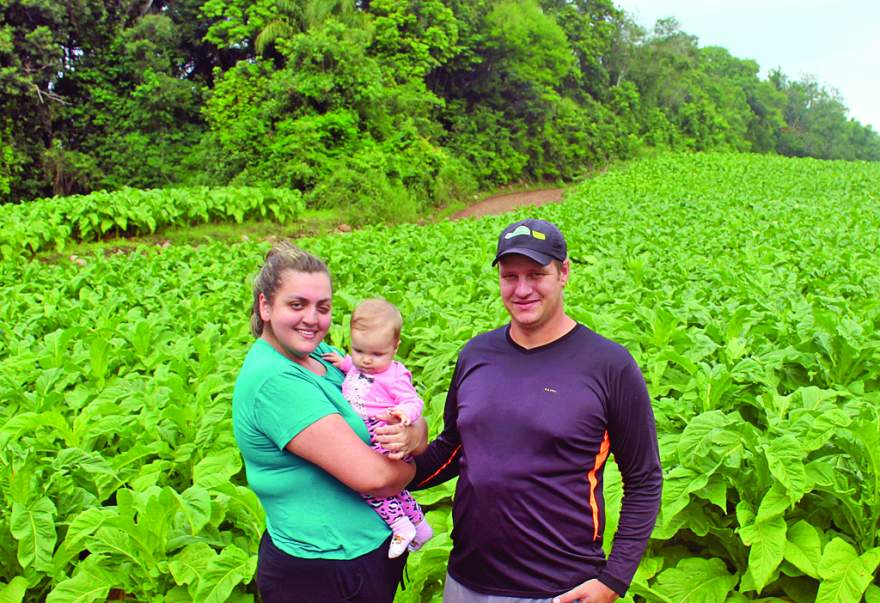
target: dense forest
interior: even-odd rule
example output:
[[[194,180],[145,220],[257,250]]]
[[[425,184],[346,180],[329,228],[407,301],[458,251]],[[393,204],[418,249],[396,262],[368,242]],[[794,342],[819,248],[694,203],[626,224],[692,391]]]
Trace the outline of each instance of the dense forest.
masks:
[[[302,191],[311,207],[356,205],[360,199],[383,198],[383,210],[397,217],[422,210],[435,202],[518,180],[572,180],[613,160],[634,157],[654,149],[747,151],[822,158],[880,160],[880,134],[850,118],[840,96],[811,79],[794,80],[777,70],[762,80],[757,62],[734,57],[722,47],[702,47],[672,19],[658,21],[652,32],[642,29],[609,0],[31,0],[0,0],[0,199],[6,202],[124,187],[223,185],[290,187]]]

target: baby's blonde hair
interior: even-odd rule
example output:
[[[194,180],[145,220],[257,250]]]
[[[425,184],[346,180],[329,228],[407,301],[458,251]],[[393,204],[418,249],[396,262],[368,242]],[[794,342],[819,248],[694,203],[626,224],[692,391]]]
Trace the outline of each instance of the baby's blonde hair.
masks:
[[[399,341],[402,325],[402,318],[398,309],[391,303],[381,298],[371,298],[362,301],[355,309],[352,315],[350,327],[352,331],[373,331],[387,328],[393,336],[394,341]]]

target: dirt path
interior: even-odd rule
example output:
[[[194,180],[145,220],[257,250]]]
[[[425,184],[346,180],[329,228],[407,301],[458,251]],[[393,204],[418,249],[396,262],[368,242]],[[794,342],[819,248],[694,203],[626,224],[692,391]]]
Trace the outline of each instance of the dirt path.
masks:
[[[538,206],[548,203],[555,203],[560,202],[566,189],[558,188],[526,192],[497,195],[489,197],[478,203],[454,214],[451,218],[456,219],[468,217],[478,217],[488,215],[500,214],[521,206]]]
[[[304,222],[295,232],[288,228],[276,225],[264,229],[258,225],[244,232],[226,233],[214,232],[208,224],[195,227],[183,227],[178,229],[188,234],[184,237],[175,237],[173,229],[152,235],[122,238],[94,243],[84,243],[71,246],[69,260],[81,264],[85,262],[84,257],[90,255],[94,249],[99,249],[106,255],[111,255],[131,252],[138,242],[151,244],[164,248],[172,244],[194,244],[205,239],[253,240],[260,239],[274,241],[284,238],[296,239],[302,236],[312,236],[327,232],[350,232],[353,228],[347,224],[325,223],[308,224]],[[566,189],[556,188],[490,196],[475,204],[452,215],[450,219],[457,219],[500,214],[522,206],[538,206],[550,203],[557,203],[562,200]],[[66,255],[47,251],[41,254],[41,261],[52,263]],[[202,234],[194,237],[190,234],[194,228],[204,230]]]

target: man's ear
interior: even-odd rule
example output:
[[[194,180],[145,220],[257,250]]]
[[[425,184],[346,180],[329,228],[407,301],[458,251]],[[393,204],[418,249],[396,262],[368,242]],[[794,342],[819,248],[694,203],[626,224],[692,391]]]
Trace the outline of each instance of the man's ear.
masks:
[[[570,262],[567,257],[562,263],[560,270],[560,280],[563,285],[567,284],[570,274]]]

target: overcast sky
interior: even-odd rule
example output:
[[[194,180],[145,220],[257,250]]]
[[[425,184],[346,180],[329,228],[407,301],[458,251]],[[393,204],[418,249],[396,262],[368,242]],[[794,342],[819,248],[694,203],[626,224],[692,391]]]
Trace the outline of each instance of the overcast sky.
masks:
[[[834,88],[840,93],[852,117],[880,132],[880,0],[614,0],[615,4],[632,15],[636,22],[650,30],[658,18],[673,16],[678,20],[683,31],[698,37],[700,46],[723,46],[735,57],[756,60],[761,67],[761,77],[766,78],[767,72],[778,67],[791,79],[798,79],[804,75],[811,75],[827,88]]]

